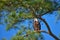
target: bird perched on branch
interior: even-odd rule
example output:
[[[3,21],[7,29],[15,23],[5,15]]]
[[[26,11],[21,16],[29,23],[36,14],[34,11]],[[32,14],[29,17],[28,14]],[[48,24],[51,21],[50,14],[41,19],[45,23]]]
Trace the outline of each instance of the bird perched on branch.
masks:
[[[34,18],[34,31],[41,33],[39,31],[41,30],[41,26],[40,23],[37,18]]]

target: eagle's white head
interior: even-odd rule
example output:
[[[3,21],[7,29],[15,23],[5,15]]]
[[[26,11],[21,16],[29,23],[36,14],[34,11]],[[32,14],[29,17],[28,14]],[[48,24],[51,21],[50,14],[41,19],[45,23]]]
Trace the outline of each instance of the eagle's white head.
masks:
[[[34,21],[38,21],[38,19],[36,18],[34,18]]]

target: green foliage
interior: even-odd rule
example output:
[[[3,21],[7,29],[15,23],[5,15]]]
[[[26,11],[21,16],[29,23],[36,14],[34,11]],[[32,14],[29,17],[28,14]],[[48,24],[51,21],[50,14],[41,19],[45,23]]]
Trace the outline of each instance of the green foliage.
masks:
[[[6,38],[2,38],[2,40],[6,40]]]
[[[33,14],[31,13],[21,13],[20,11],[19,16],[20,18],[24,18],[25,19],[30,18],[30,19],[34,18]]]
[[[18,31],[16,35],[14,37],[13,36],[11,40],[39,40],[37,39],[42,37],[41,34],[42,33],[38,33],[30,30],[25,29],[25,31],[21,31],[24,30],[24,27],[23,29]],[[40,39],[40,40],[44,40],[42,39],[44,38]],[[22,33],[25,32],[24,34]]]
[[[12,40],[25,40],[23,38],[25,37],[22,36],[15,36],[15,38],[14,36]]]
[[[51,11],[56,8],[56,5],[58,5],[58,3],[55,3],[49,0],[34,0],[32,1],[32,0],[2,0],[0,1],[0,10],[5,9],[10,11],[13,11],[19,7],[24,7],[25,8],[31,9],[29,7],[31,7],[34,8],[35,11],[41,10],[40,11],[43,10],[43,12]],[[55,4],[55,5],[54,4]],[[53,5],[54,5],[54,6]],[[41,14],[41,13],[40,13]]]
[[[7,26],[6,30],[7,30],[13,27],[18,21],[18,17],[15,12],[10,13],[7,17],[7,19],[5,19],[6,24],[7,22]]]
[[[23,12],[17,13],[14,11],[12,12],[10,12],[7,16],[7,18],[5,18],[5,23],[7,23],[7,25],[6,30],[10,30],[9,29],[17,26],[13,26],[16,24],[19,22],[20,22],[24,19],[25,20],[26,19],[30,19],[34,18],[33,14],[31,13],[25,13]]]

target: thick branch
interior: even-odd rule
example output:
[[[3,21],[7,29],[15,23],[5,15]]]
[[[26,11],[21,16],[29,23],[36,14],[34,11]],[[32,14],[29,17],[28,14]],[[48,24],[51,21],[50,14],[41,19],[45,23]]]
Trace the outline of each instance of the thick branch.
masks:
[[[51,30],[49,25],[48,24],[45,20],[46,19],[44,19],[40,17],[46,14],[50,12],[48,12],[42,15],[36,15],[35,12],[34,8],[30,7],[33,12],[34,16],[37,18],[38,18],[44,22],[48,30],[49,34],[50,35],[57,40],[60,40],[58,37],[53,34]],[[54,9],[53,11],[57,10],[58,9]],[[59,8],[59,7],[58,6],[58,8]]]
[[[40,16],[40,18],[45,24],[48,30],[49,34],[50,35],[57,40],[60,40],[59,38],[52,33],[50,27],[46,21],[44,20],[46,19],[42,19]]]

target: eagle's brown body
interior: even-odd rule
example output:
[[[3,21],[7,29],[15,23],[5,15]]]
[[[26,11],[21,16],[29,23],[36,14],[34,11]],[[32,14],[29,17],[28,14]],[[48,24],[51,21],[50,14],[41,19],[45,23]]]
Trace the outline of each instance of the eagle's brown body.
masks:
[[[35,18],[34,21],[34,30],[38,32],[40,29],[41,31],[41,26],[38,20],[38,19]]]

